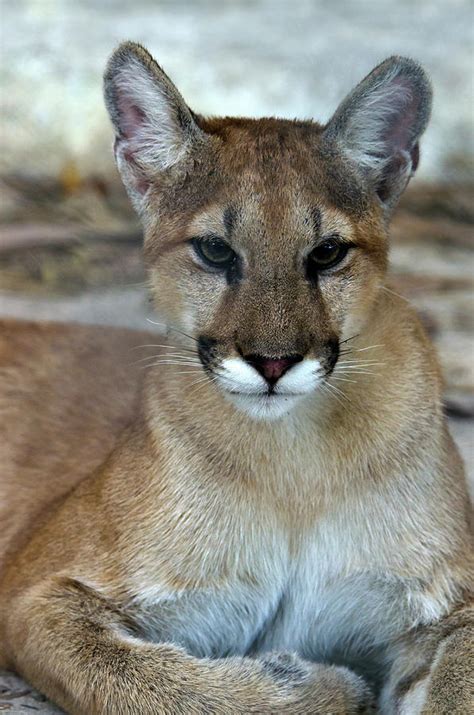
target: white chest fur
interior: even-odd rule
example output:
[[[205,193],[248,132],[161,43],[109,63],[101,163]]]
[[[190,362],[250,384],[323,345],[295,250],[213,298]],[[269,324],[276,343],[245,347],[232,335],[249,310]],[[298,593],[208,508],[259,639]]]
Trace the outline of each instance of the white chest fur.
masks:
[[[314,660],[339,660],[352,663],[378,651],[388,639],[422,617],[422,597],[417,579],[405,578],[390,567],[390,559],[385,551],[376,548],[386,524],[379,523],[379,528],[354,504],[350,509],[318,520],[310,530],[300,535],[298,544],[291,543],[287,531],[243,530],[246,537],[259,532],[255,544],[235,543],[230,547],[242,550],[234,573],[223,583],[171,592],[157,586],[146,597],[144,592],[135,600],[134,609],[147,637],[153,640],[176,642],[195,655],[213,657],[269,650],[292,650]]]

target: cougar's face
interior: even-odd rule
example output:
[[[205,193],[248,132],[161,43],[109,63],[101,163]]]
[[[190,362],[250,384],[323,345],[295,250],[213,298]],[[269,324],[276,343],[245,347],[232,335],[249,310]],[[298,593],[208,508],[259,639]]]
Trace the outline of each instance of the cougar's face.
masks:
[[[279,119],[203,118],[189,108],[172,82],[144,48],[134,43],[123,43],[110,58],[104,77],[105,100],[115,131],[114,155],[126,189],[145,226],[145,247],[157,308],[168,323],[194,337],[201,366],[213,384],[241,408],[256,417],[278,417],[306,397],[327,386],[341,355],[341,347],[368,324],[386,266],[386,223],[419,162],[419,140],[430,118],[431,86],[422,68],[410,59],[394,56],[381,63],[345,97],[327,124]]]
[[[203,118],[189,108],[172,82],[144,48],[134,43],[123,43],[110,58],[104,77],[105,100],[115,131],[114,155],[125,186],[145,228],[145,253],[150,267],[156,305],[167,322],[194,337],[201,366],[216,387],[252,416],[272,418],[286,413],[294,404],[328,385],[340,357],[341,347],[368,324],[386,266],[386,223],[419,162],[419,140],[429,120],[432,94],[428,77],[417,63],[402,57],[390,57],[375,68],[342,101],[327,124],[279,119]]]
[[[330,184],[317,157],[306,157],[304,146],[274,138],[275,146],[261,152],[247,135],[245,146],[243,142],[215,156],[207,199],[179,221],[171,210],[166,219],[166,205],[162,203],[159,227],[150,230],[147,238],[156,307],[167,322],[193,336],[203,372],[235,405],[256,418],[274,419],[288,412],[299,401],[323,388],[337,364],[343,344],[358,333],[368,319],[385,267],[385,245],[383,231],[370,211],[360,211],[360,197],[336,199],[327,188]],[[179,190],[191,192],[200,179],[192,174]],[[170,207],[176,205],[176,197],[169,197]],[[192,203],[190,194],[183,202]]]

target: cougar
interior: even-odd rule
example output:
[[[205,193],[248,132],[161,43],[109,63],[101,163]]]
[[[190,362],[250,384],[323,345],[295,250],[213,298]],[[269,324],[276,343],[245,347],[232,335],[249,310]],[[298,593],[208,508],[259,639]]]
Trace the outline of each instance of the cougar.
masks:
[[[441,379],[434,351],[411,307],[387,288],[388,220],[419,161],[419,141],[430,117],[431,87],[423,68],[409,58],[391,57],[375,68],[341,103],[327,124],[283,119],[204,118],[188,107],[168,77],[142,46],[125,42],[113,53],[105,73],[105,100],[115,131],[115,155],[120,175],[144,227],[144,251],[154,303],[167,337],[110,329],[3,321],[0,341],[2,430],[1,451],[2,564],[0,622],[0,666],[16,671],[66,711],[78,715],[330,714],[379,712],[391,714],[470,713],[473,691],[472,537],[469,502],[462,464],[443,415]],[[148,346],[148,369],[142,370],[134,346]]]

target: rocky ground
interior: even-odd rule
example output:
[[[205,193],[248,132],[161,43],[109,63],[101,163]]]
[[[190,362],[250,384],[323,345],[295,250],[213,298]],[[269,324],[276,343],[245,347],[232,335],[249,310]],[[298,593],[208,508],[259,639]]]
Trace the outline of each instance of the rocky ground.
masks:
[[[151,315],[146,289],[146,279],[141,257],[141,234],[122,191],[114,181],[103,183],[73,175],[44,182],[11,175],[3,178],[3,194],[6,198],[0,210],[0,315],[121,325],[139,328],[151,328],[145,319]],[[472,480],[474,476],[473,428],[474,422],[474,379],[473,280],[472,261],[474,212],[471,187],[464,185],[447,187],[415,184],[403,200],[392,227],[392,253],[391,286],[402,300],[409,300],[416,306],[438,350],[446,380],[445,402],[452,430],[459,444]],[[0,711],[52,713],[59,712],[18,678],[10,674],[0,675]]]

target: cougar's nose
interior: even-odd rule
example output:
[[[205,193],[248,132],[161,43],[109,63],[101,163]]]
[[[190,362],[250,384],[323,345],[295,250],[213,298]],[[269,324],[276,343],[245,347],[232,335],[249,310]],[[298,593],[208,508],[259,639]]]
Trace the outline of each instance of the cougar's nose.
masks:
[[[294,355],[277,358],[270,358],[255,354],[244,355],[245,360],[257,370],[267,381],[270,385],[274,385],[285,372],[295,364],[303,360],[303,355]]]

